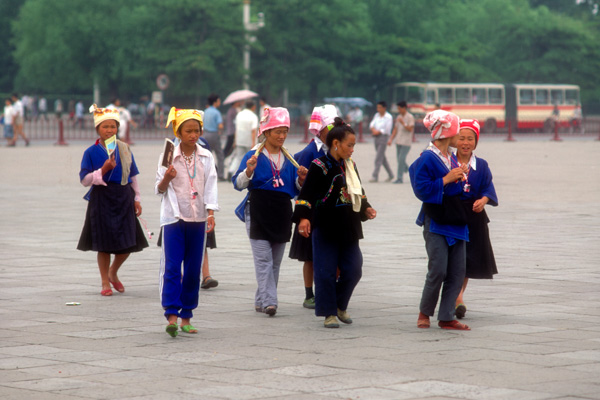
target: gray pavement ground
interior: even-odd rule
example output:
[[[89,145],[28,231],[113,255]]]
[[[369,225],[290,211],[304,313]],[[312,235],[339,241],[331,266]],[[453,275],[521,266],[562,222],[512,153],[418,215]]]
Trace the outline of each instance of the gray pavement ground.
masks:
[[[510,143],[499,138],[483,139],[477,152],[490,162],[501,206],[489,209],[490,228],[500,273],[493,281],[471,281],[466,295],[470,333],[416,328],[419,301],[427,264],[421,230],[413,223],[420,206],[408,184],[364,183],[370,200],[378,212],[378,218],[365,224],[363,277],[348,308],[355,322],[335,330],[323,329],[323,321],[301,306],[304,294],[300,263],[285,258],[279,284],[280,308],[274,319],[253,311],[255,282],[249,245],[244,228],[232,212],[243,196],[227,183],[219,183],[221,212],[217,214],[217,249],[210,252],[211,273],[221,282],[218,288],[202,292],[194,321],[201,333],[171,338],[167,335],[158,296],[159,251],[154,238],[149,249],[131,256],[119,274],[127,292],[102,298],[95,254],[75,250],[87,204],[81,199],[86,190],[78,182],[79,162],[87,143],[73,141],[67,148],[36,142],[30,147],[0,148],[0,349],[0,399],[15,399],[521,399],[600,399],[600,159],[600,142],[589,136],[556,143],[543,136]],[[141,172],[143,215],[152,231],[158,233],[159,199],[152,194],[156,164],[161,142],[139,142],[132,148]],[[372,172],[373,145],[359,143],[354,157],[365,182]],[[423,138],[410,150],[409,161],[414,160],[426,143]],[[295,136],[286,143],[294,152],[302,147]],[[395,148],[390,148],[387,154],[395,168]],[[80,302],[81,306],[66,306],[66,302]]]

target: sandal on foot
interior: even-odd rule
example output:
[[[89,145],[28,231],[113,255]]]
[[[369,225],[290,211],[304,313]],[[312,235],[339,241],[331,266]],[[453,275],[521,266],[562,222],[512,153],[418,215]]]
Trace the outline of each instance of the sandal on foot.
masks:
[[[181,330],[186,333],[193,334],[199,333],[198,332],[198,330],[190,324],[191,325],[186,325],[180,326]]]
[[[420,328],[425,329],[430,328],[430,321],[429,316],[427,316],[420,312],[419,315],[417,323],[417,327]]]
[[[453,321],[440,321],[438,322],[438,326],[443,329],[452,330],[470,330],[469,326],[460,322],[456,320],[451,320]]]
[[[466,306],[462,303],[460,303],[457,307],[456,305],[455,314],[458,319],[460,319],[464,318],[465,315],[467,310]]]
[[[103,296],[112,296],[113,294],[112,290],[110,289],[105,289],[100,292],[100,294]]]
[[[120,293],[122,293],[126,290],[125,289],[123,285],[120,281],[116,281],[114,282],[110,280],[109,279],[110,284],[114,287],[114,289]]]
[[[218,281],[214,279],[210,276],[206,276],[202,281],[201,286],[202,289],[206,289],[213,288],[218,286]]]
[[[178,328],[177,324],[173,323],[174,324],[169,324],[166,328],[166,332],[172,337],[176,337],[178,333]]]

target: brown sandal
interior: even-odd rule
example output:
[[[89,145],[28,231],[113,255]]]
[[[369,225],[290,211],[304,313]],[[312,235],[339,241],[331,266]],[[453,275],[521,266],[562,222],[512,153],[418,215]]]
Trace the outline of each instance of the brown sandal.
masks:
[[[430,321],[429,316],[427,316],[421,313],[419,313],[419,317],[417,323],[417,327],[423,329],[430,328]]]

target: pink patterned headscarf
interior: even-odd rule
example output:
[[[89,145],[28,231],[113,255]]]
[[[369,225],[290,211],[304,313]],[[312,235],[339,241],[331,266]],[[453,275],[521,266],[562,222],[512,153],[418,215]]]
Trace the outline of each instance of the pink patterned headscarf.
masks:
[[[327,105],[316,107],[314,108],[311,117],[309,126],[309,130],[313,135],[318,136],[321,130],[328,125],[333,124],[335,117],[337,117],[337,111],[335,106],[330,104],[325,104]]]
[[[423,123],[427,129],[431,132],[432,140],[448,138],[455,136],[459,130],[459,118],[456,114],[446,111],[438,109],[427,114],[423,120]]]
[[[285,127],[290,128],[290,118],[289,113],[287,109],[282,107],[277,107],[273,108],[265,108],[262,118],[260,122],[260,127],[259,131],[258,136],[262,135],[266,131],[280,127]]]

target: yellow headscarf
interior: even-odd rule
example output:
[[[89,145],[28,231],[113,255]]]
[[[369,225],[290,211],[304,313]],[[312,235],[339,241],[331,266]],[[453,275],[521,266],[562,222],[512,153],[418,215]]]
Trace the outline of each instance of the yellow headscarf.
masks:
[[[178,130],[182,123],[188,120],[192,119],[198,121],[200,125],[201,130],[203,126],[203,112],[198,110],[192,109],[177,109],[173,106],[170,111],[168,116],[167,121],[165,128],[167,128],[171,122],[173,122],[172,126],[175,137],[179,137]]]

